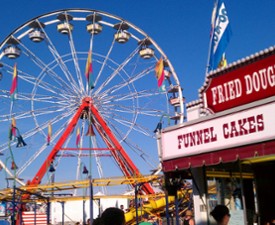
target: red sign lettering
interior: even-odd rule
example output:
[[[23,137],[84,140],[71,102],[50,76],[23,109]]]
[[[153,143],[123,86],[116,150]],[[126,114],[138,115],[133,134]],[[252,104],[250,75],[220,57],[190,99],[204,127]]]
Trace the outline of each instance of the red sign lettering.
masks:
[[[185,133],[181,135],[178,135],[178,149],[186,148],[199,145],[217,141],[217,134],[214,133],[214,127],[209,127],[211,128],[206,128],[204,129],[191,132]]]
[[[206,108],[215,113],[246,104],[259,100],[270,97],[275,95],[275,55],[273,54],[257,61],[249,64],[244,65],[238,68],[215,77],[210,78],[209,86],[204,90],[202,92],[204,96],[204,104]]]
[[[251,116],[247,118],[243,118],[238,120],[239,121],[232,121],[228,123],[224,123],[223,126],[223,135],[225,139],[241,136],[257,132],[265,130],[264,129],[264,123],[263,114],[260,114],[256,116]]]

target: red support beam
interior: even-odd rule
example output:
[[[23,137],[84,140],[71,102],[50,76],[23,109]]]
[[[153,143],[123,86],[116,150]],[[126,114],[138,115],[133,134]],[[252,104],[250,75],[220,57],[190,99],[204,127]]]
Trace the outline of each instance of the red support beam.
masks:
[[[67,139],[68,137],[75,127],[85,107],[85,104],[82,103],[74,116],[70,122],[62,135],[52,150],[49,155],[40,168],[34,177],[30,184],[31,185],[37,185],[39,184],[46,173],[51,163],[54,159],[59,150],[61,149],[64,143]]]
[[[108,148],[61,148],[58,150],[75,150],[73,151],[78,150],[94,150],[92,151],[97,150],[101,151],[104,150],[109,150],[107,151],[111,150],[112,151],[117,149],[114,149],[110,148],[112,149]]]
[[[142,175],[139,170],[135,165],[126,152],[114,135],[113,133],[104,120],[94,105],[90,101],[89,106],[89,107],[96,121],[99,123],[100,127],[95,126],[97,130],[101,135],[103,139],[107,145],[110,149],[116,149],[115,151],[111,151],[112,154],[122,171],[126,177],[142,177]],[[146,183],[140,188],[147,194],[153,194],[154,192],[150,184]],[[110,142],[107,142],[106,139],[110,139]],[[104,130],[105,134],[100,130]]]

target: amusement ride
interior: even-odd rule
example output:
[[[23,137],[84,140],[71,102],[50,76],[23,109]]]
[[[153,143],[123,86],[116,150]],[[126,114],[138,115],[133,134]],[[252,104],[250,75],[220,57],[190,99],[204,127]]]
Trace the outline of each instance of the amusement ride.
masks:
[[[171,62],[156,42],[141,29],[130,22],[114,15],[96,10],[84,9],[64,9],[41,15],[26,22],[10,33],[0,45],[0,105],[0,158],[1,200],[9,192],[13,198],[18,198],[16,188],[20,187],[26,191],[19,196],[23,202],[39,190],[41,195],[69,194],[73,196],[84,195],[79,189],[92,185],[93,192],[101,192],[105,194],[118,194],[134,188],[140,182],[142,194],[149,195],[156,193],[151,181],[159,179],[161,172],[161,162],[157,139],[158,132],[165,126],[182,123],[184,119],[184,99],[180,82]],[[111,179],[118,176],[122,177],[121,182],[116,183]],[[39,185],[52,185],[40,190]],[[79,184],[88,180],[84,186]]]

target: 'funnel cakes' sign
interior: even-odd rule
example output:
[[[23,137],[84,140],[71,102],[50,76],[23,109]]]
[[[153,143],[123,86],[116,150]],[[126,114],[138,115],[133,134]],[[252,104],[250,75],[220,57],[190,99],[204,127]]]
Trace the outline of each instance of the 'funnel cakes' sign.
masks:
[[[215,113],[246,104],[259,100],[270,97],[275,95],[275,55],[273,54],[264,58],[249,64],[243,65],[238,68],[215,77],[210,78],[209,84],[203,92],[204,104],[206,108]]]
[[[204,153],[217,151],[242,146],[249,145],[260,142],[272,140],[274,139],[275,127],[274,116],[275,102],[275,98],[272,98],[268,104],[264,104],[244,110],[238,111],[234,113],[229,113],[226,115],[213,116],[209,119],[198,120],[193,123],[186,124],[177,129],[165,130],[162,131],[161,143],[162,147],[162,156],[163,160],[167,160],[176,158],[196,155]]]

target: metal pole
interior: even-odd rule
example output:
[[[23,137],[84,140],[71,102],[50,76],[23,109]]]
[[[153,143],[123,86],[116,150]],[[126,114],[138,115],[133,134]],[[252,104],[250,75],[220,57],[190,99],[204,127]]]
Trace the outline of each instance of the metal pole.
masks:
[[[47,213],[48,213],[47,218],[48,216],[47,221],[48,225],[50,222],[51,211],[53,211],[52,208],[52,202],[48,200],[50,199],[49,197],[47,200],[47,208],[48,206]],[[51,183],[52,187],[51,192],[52,190],[51,197],[52,200],[54,197],[54,187],[53,187],[55,180],[55,173],[54,171],[51,175]]]
[[[92,175],[92,157],[91,150],[89,152],[89,178],[90,194],[90,224],[88,225],[92,225],[93,223],[93,192]],[[88,114],[89,122],[89,127],[91,124],[91,107]],[[91,148],[92,146],[92,136],[90,136],[89,139],[89,147]],[[91,102],[90,103],[91,105]]]
[[[247,224],[247,210],[245,202],[244,187],[243,179],[242,168],[241,162],[242,161],[238,160],[238,163],[240,175],[241,193],[242,194],[243,210],[244,220],[244,224]]]
[[[99,212],[98,210],[98,216],[101,217],[101,199],[98,199],[98,203],[99,209],[98,208]]]
[[[86,186],[83,190],[83,225],[87,224],[86,223],[86,218],[87,220],[86,215],[86,211],[85,207],[86,203],[87,192],[87,188]],[[84,171],[85,166],[81,161],[82,170]],[[83,174],[87,174],[87,171],[83,172],[81,173]],[[88,178],[87,176],[86,178]]]
[[[61,202],[62,210],[62,225],[64,225],[64,201]]]
[[[166,217],[167,225],[170,225],[169,212],[168,194],[166,190],[165,191],[166,208]]]
[[[208,52],[207,62],[206,66],[205,77],[207,76],[209,69],[211,69],[209,63],[210,65],[211,52],[212,48],[213,36],[214,30],[211,30],[211,34],[209,43]],[[218,1],[219,0],[214,0],[214,6],[213,11],[215,7],[217,7]],[[216,21],[211,21],[211,26],[213,25],[212,22],[216,23],[214,22]],[[213,29],[212,26],[211,29]],[[215,17],[216,19],[216,14]],[[212,17],[211,20],[213,19]],[[217,8],[215,9],[217,10]],[[213,12],[211,13],[213,14]],[[211,15],[213,16],[215,15]],[[217,12],[216,13],[217,15]]]
[[[135,201],[136,215],[136,225],[138,225],[138,202],[137,198],[138,190],[138,185],[135,185]]]
[[[47,198],[47,224],[50,224],[50,217],[51,213],[50,215],[51,204],[49,200],[49,198]]]
[[[86,218],[85,207],[85,199],[83,199],[83,224],[87,223],[86,222]]]
[[[176,215],[176,225],[179,225],[179,221],[178,208],[179,203],[178,200],[178,194],[176,194],[175,197],[175,209],[176,213],[175,211]]]
[[[12,206],[13,211],[12,214],[12,218],[11,219],[12,225],[15,225],[15,207],[16,209],[15,204],[15,188],[16,188],[14,183],[13,187],[13,191]]]
[[[34,216],[34,224],[36,225],[37,213],[36,214],[37,209],[37,205],[35,201],[35,205]]]
[[[92,225],[93,223],[93,188],[91,175],[89,176],[90,188],[90,224],[88,225]]]

